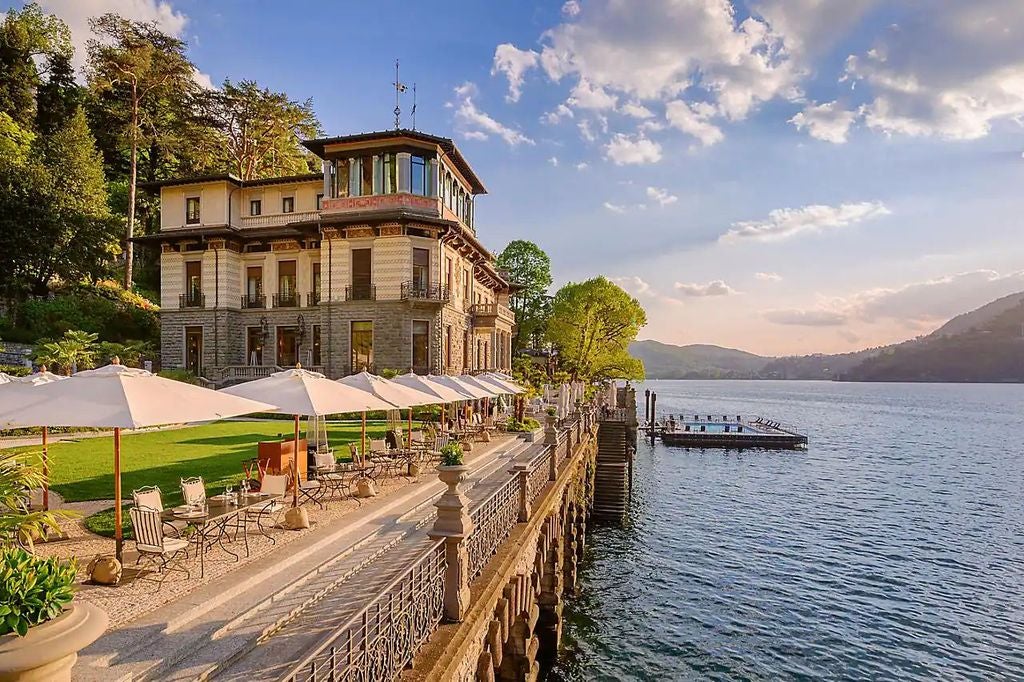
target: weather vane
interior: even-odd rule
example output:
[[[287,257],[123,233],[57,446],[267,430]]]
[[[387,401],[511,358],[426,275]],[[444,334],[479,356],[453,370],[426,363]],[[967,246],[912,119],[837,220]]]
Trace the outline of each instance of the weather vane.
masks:
[[[399,76],[399,60],[396,59],[395,64],[395,80],[394,82],[396,98],[396,103],[394,111],[395,119],[395,128],[396,130],[401,128],[401,118],[400,95],[406,91],[406,86],[401,83]],[[414,105],[414,113],[415,111],[415,103]]]

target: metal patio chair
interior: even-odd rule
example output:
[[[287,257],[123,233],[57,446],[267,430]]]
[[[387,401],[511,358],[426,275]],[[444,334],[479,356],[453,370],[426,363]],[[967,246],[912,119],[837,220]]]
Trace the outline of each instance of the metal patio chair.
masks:
[[[134,506],[129,511],[138,554],[136,566],[144,559],[155,567],[157,574],[163,576],[158,582],[161,587],[168,572],[176,570],[185,573],[186,579],[190,578],[190,571],[182,564],[188,557],[189,542],[180,538],[166,536],[159,511],[148,507]]]
[[[135,507],[153,509],[160,513],[164,512],[165,508],[162,502],[162,495],[159,486],[144,486],[140,488],[132,491],[132,495]],[[174,521],[163,519],[164,532],[173,537],[180,537],[187,528],[187,523],[183,521]]]

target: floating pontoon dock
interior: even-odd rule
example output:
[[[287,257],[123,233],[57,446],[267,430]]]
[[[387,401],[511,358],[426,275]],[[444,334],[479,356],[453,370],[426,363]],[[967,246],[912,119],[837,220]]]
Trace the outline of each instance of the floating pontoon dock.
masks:
[[[752,417],[720,415],[669,415],[665,420],[651,424],[646,424],[641,427],[651,439],[660,438],[666,445],[688,447],[752,448],[791,449],[805,447],[808,441],[807,436],[798,432],[795,428],[769,418],[757,416]]]

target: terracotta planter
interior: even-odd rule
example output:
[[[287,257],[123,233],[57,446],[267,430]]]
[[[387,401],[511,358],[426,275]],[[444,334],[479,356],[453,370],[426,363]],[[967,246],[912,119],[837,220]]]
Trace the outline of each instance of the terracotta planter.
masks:
[[[100,637],[106,629],[109,619],[106,612],[89,603],[82,602],[71,604],[61,616],[30,629],[25,637],[9,634],[0,636],[0,682],[70,682],[72,665],[77,661],[78,652]]]

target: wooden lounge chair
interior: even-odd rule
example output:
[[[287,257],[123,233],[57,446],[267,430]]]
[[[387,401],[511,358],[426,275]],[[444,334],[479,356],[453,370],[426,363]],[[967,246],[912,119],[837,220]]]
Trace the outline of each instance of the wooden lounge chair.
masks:
[[[134,506],[129,511],[138,554],[136,566],[144,559],[155,567],[156,573],[162,577],[158,582],[161,587],[163,580],[170,571],[177,570],[185,573],[187,579],[191,574],[182,562],[187,559],[188,541],[180,538],[166,536],[159,511],[148,507]]]

